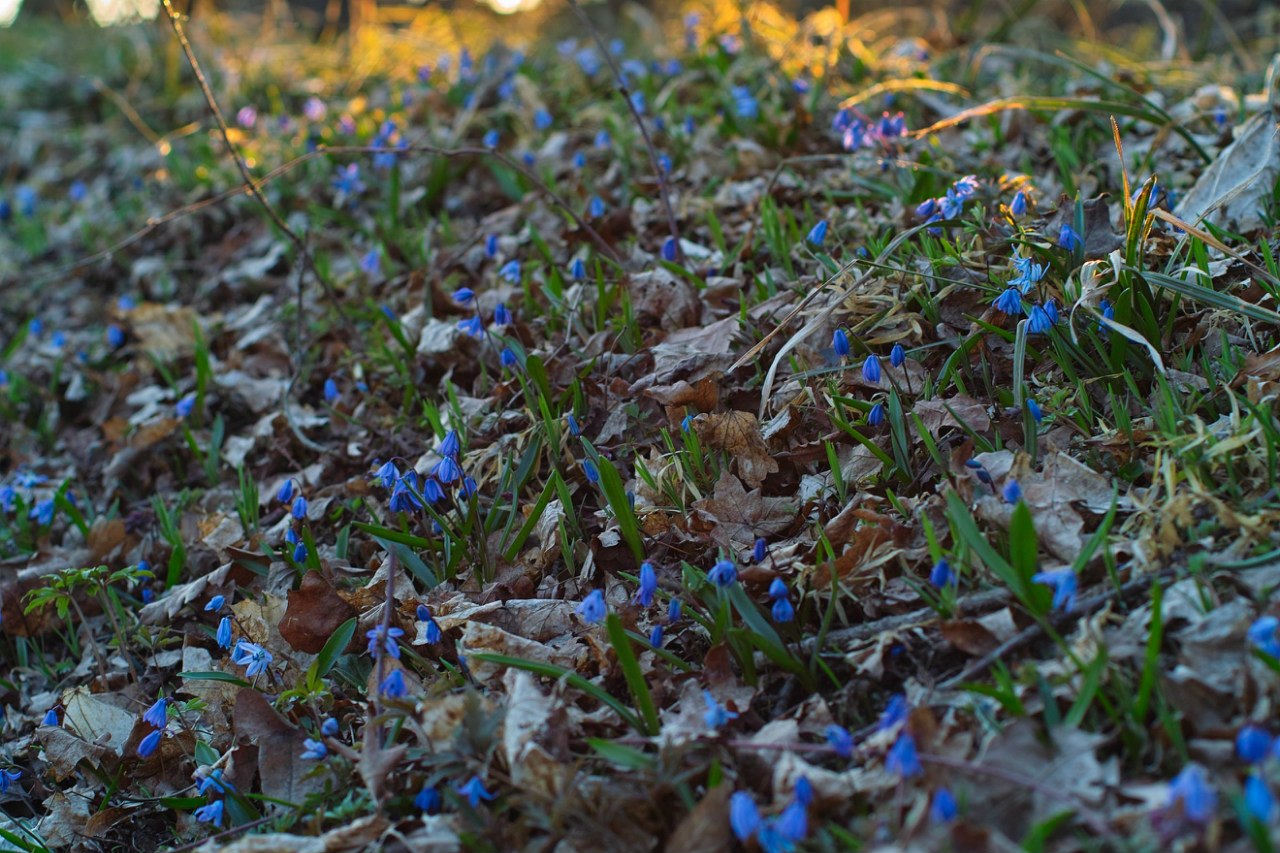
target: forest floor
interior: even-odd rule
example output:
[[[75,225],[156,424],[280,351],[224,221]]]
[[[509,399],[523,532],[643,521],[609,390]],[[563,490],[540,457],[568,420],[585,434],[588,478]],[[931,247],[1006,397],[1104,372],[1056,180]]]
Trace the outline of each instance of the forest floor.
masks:
[[[1208,23],[1221,51],[1152,15],[1112,27],[1048,2],[1002,20],[893,7],[845,22],[833,8],[796,19],[764,4],[660,21],[640,11],[601,37],[568,14],[564,41],[503,19],[524,46],[441,40],[442,29],[364,30],[352,52],[262,33],[256,21],[193,21],[191,42],[225,120],[221,127],[165,22],[100,31],[27,23],[0,35],[0,849],[297,851],[1162,850],[1273,850],[1277,837],[1280,586],[1280,266],[1276,252],[1280,90],[1265,66],[1280,44],[1273,17]]]

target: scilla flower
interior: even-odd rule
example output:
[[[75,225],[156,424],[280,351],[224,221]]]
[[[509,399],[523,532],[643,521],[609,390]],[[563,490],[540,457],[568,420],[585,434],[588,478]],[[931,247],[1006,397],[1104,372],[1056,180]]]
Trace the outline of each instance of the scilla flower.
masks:
[[[718,587],[725,588],[732,585],[737,579],[737,572],[735,566],[730,560],[722,559],[715,564],[707,576],[709,581]]]
[[[837,356],[841,358],[847,357],[850,352],[850,346],[847,334],[844,329],[838,327],[833,334],[832,342],[833,348]]]
[[[607,607],[601,590],[597,589],[591,592],[579,605],[576,609],[579,615],[587,622],[593,624],[603,621],[607,612]]]
[[[862,367],[862,378],[868,383],[873,384],[877,384],[881,381],[882,373],[881,366],[878,357],[873,354],[867,356]]]
[[[822,247],[828,232],[829,226],[827,220],[821,220],[813,226],[806,236],[807,242],[817,247]]]
[[[703,690],[704,700],[707,709],[703,716],[704,720],[708,727],[714,730],[718,729],[739,716],[736,712],[729,711],[717,701],[712,693],[708,690]]]

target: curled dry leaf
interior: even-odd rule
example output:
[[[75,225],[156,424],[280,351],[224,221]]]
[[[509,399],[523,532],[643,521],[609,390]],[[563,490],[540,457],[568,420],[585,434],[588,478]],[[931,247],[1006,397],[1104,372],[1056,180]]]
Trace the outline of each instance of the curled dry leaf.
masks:
[[[691,521],[691,527],[708,531],[713,541],[722,547],[735,553],[750,547],[758,537],[770,537],[783,532],[794,522],[796,514],[795,502],[784,498],[762,497],[760,488],[747,492],[741,481],[726,470],[717,481],[713,496],[694,502],[694,517]]]
[[[779,470],[778,462],[771,455],[762,437],[758,421],[755,415],[749,412],[734,411],[723,413],[713,413],[699,416],[692,421],[696,434],[704,446],[727,453],[736,460],[739,474],[746,483],[754,488],[759,488],[767,476]]]

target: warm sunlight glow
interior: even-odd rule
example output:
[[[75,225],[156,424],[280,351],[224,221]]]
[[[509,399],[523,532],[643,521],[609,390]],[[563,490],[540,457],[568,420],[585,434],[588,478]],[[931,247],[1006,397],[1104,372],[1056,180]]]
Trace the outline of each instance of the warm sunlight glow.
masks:
[[[495,11],[501,14],[511,14],[522,11],[527,11],[535,8],[541,4],[542,0],[486,0],[489,6]]]
[[[15,19],[22,4],[22,0],[0,0],[0,27],[7,27],[11,25]]]
[[[87,4],[94,21],[101,26],[109,26],[128,23],[139,20],[149,20],[157,15],[159,8],[159,0],[87,0]]]

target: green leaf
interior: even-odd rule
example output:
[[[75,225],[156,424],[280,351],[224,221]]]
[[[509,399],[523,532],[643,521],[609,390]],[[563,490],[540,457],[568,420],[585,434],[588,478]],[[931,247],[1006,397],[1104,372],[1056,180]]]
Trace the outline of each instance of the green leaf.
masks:
[[[660,725],[656,708],[628,636],[619,618],[616,613],[609,613],[606,619],[606,630],[616,654],[625,679],[646,726],[645,734],[651,736],[658,734]]]
[[[594,684],[575,672],[553,664],[528,660],[494,653],[471,653],[467,658],[523,670],[541,676],[563,681],[611,708],[628,725],[641,734],[644,734],[644,725],[626,705],[598,685]]]
[[[656,765],[656,758],[632,747],[615,743],[606,739],[590,738],[587,743],[604,759],[612,763],[631,770],[652,770]]]
[[[232,674],[216,671],[186,671],[178,673],[178,677],[190,680],[217,681],[228,683],[247,688],[253,686],[248,682]]]
[[[1012,512],[1009,529],[1011,561],[1017,584],[1012,590],[1034,612],[1042,615],[1048,612],[1051,605],[1051,594],[1047,587],[1034,584],[1032,578],[1037,571],[1038,555],[1038,540],[1030,510],[1024,501],[1019,500]]]
[[[311,665],[310,670],[316,679],[324,678],[329,672],[338,658],[349,645],[357,627],[357,619],[352,617],[338,627],[327,641],[317,657]]]

